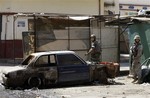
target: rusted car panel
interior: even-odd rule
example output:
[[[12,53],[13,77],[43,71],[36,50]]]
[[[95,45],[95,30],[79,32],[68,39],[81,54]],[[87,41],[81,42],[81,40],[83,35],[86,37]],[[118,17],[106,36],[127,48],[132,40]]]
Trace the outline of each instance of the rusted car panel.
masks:
[[[93,64],[90,66],[91,70],[90,68],[91,74],[91,81],[99,81],[100,83],[107,84],[108,83],[107,78],[107,69],[106,65],[102,64],[94,64],[93,66]]]
[[[18,87],[27,85],[29,81],[27,80],[32,77],[37,77],[41,79],[42,79],[42,83],[45,85],[46,84],[55,84],[57,80],[58,76],[57,72],[57,68],[55,67],[50,67],[52,68],[47,68],[29,69],[17,71],[8,73],[9,74],[4,74],[3,77],[3,82],[5,86]]]
[[[107,78],[111,78],[112,79],[116,77],[119,72],[119,67],[120,67],[118,63],[107,62],[103,63],[105,62],[101,62],[98,64],[93,65],[95,66],[91,66],[92,68],[92,72],[93,70],[92,74],[92,78],[93,80],[97,80],[101,82],[102,83],[107,84]]]
[[[108,62],[100,62],[100,64],[104,64],[106,67],[107,76],[110,78],[115,78],[119,72],[119,67],[120,69],[119,65],[120,66],[118,63]]]
[[[116,77],[113,75],[116,73],[116,69],[111,70],[113,68],[108,68],[107,64],[90,64],[86,62],[77,55],[72,51],[52,51],[50,52],[44,52],[34,53],[30,55],[22,62],[20,66],[22,69],[5,73],[4,74],[2,78],[3,78],[3,84],[7,87],[18,87],[27,85],[30,87],[40,87],[46,85],[51,85],[61,83],[65,83],[63,82],[70,83],[80,83],[91,82],[97,80],[101,82],[102,83],[106,83],[108,77],[112,78]],[[110,73],[110,70],[114,73],[112,74],[108,74],[108,70]]]

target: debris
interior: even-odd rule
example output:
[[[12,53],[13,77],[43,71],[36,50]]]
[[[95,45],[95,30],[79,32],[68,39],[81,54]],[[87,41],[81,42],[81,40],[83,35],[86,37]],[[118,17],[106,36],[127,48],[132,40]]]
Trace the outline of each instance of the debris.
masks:
[[[150,83],[144,83],[140,85],[144,86],[149,86],[150,84]]]
[[[61,98],[71,98],[71,96],[69,95],[61,95]]]

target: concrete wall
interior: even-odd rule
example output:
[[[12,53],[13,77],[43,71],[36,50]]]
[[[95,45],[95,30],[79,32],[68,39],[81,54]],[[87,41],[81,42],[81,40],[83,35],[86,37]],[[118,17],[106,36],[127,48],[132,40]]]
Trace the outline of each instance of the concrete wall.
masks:
[[[1,0],[0,3],[0,12],[33,12],[37,13],[35,12],[48,13],[60,13],[73,14],[77,14],[98,15],[99,13],[99,0]]]
[[[119,14],[119,0],[104,0],[104,7],[105,11],[104,9],[105,13],[106,15],[108,12],[108,10],[114,13],[115,14]]]
[[[120,13],[119,12],[119,1],[117,0],[1,0],[0,3],[0,12],[24,12],[47,13],[56,13],[73,14],[79,14],[96,15],[100,15],[98,14],[104,15],[104,11],[110,10],[116,14]],[[105,6],[104,7],[104,2],[106,5],[106,3],[109,5]]]
[[[113,28],[108,27],[110,28],[102,28],[102,36],[101,34],[102,38],[101,36],[102,40],[101,38],[102,42],[102,61],[108,61],[117,62],[118,58],[118,31],[117,30],[119,29],[115,28],[111,27]]]
[[[118,60],[118,28],[112,27],[105,27],[104,23],[102,22],[92,21],[92,23],[91,32],[95,34],[97,38],[97,39],[101,45],[102,50],[101,59],[102,61],[106,61],[110,62],[109,61],[113,62],[117,62]]]

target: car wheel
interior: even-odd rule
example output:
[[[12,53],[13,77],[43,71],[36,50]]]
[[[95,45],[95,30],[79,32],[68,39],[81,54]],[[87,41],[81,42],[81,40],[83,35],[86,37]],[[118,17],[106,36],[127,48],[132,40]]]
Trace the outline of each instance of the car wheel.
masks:
[[[41,78],[37,77],[30,77],[28,80],[28,85],[31,87],[40,87],[42,84]]]

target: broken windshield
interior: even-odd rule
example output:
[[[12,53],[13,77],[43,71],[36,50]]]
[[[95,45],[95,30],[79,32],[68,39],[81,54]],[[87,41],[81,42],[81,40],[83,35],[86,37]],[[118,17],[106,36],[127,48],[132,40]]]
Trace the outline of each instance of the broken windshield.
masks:
[[[27,65],[31,62],[34,57],[35,56],[31,55],[27,57],[22,63],[22,65]]]

